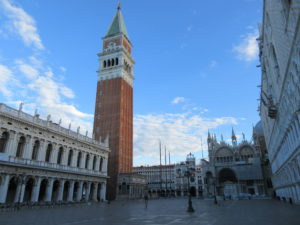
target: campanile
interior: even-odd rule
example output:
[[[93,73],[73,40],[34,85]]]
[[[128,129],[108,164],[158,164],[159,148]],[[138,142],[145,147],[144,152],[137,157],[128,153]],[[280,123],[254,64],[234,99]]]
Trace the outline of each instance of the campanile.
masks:
[[[131,55],[132,48],[119,4],[116,14],[109,28],[107,33],[103,38],[103,49],[98,55],[100,64],[98,74],[97,91],[96,98],[93,133],[96,140],[109,136],[109,147],[111,151],[108,163],[108,173],[109,177],[107,187],[107,197],[110,201],[116,198],[117,184],[117,178],[119,173],[132,173],[133,149],[133,69],[134,61]]]

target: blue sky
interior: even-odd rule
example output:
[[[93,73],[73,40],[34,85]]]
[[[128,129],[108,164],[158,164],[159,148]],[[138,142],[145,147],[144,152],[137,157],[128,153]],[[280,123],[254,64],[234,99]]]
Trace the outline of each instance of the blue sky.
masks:
[[[257,28],[262,16],[262,2],[258,0],[232,0],[228,1],[218,0],[205,1],[201,0],[176,1],[166,0],[123,0],[121,8],[133,47],[133,56],[136,62],[134,73],[136,79],[134,85],[134,165],[151,164],[158,162],[158,140],[160,139],[171,153],[172,161],[184,160],[186,154],[193,151],[198,158],[201,156],[201,136],[205,156],[207,129],[216,134],[219,140],[222,133],[226,140],[230,139],[232,126],[239,138],[245,133],[247,139],[251,139],[252,127],[259,119],[257,111],[260,75],[256,40],[258,33]],[[16,108],[21,101],[25,103],[24,110],[32,114],[37,107],[44,118],[50,113],[54,122],[61,118],[65,127],[71,122],[74,130],[80,125],[83,134],[87,129],[91,135],[95,100],[98,63],[97,53],[101,52],[102,40],[116,12],[117,1],[105,0],[52,0],[47,1],[25,0],[0,0],[0,101]]]

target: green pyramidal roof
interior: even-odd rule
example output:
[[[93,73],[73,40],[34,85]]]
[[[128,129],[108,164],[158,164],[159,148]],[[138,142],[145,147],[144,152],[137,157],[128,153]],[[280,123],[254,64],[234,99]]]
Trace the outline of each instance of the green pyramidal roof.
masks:
[[[129,38],[126,27],[124,21],[123,16],[121,12],[120,8],[119,6],[116,14],[111,25],[110,26],[108,31],[105,37],[112,36],[117,34],[122,33],[129,39]]]

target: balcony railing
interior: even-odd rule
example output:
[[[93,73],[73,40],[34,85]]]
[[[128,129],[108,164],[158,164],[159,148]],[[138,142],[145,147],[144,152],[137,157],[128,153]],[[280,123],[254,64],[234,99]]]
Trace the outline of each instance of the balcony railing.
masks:
[[[34,167],[39,167],[45,169],[51,169],[59,171],[64,172],[74,173],[87,175],[102,176],[107,176],[107,172],[92,170],[83,168],[71,167],[69,166],[52,163],[40,161],[33,160],[29,159],[19,158],[13,156],[9,156],[8,159],[9,160],[3,160],[1,161],[6,161],[10,163],[16,164],[22,166],[22,165]]]

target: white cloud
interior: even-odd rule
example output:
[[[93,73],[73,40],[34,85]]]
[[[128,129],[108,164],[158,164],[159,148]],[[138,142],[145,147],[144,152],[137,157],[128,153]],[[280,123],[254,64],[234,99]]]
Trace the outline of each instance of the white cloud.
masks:
[[[1,91],[3,95],[8,98],[9,97],[13,94],[9,88],[9,83],[13,80],[13,76],[12,72],[9,68],[4,65],[0,65],[0,93]]]
[[[75,97],[74,93],[73,92],[70,88],[63,86],[59,88],[61,89],[60,90],[61,94],[65,96],[66,97],[71,99]]]
[[[201,136],[206,137],[208,129],[213,129],[222,126],[222,125],[237,124],[238,119],[231,117],[209,118],[202,117],[198,115],[189,113],[174,114],[170,113],[155,115],[136,115],[134,118],[134,148],[135,164],[143,164],[145,159],[149,159],[156,163],[158,162],[158,144],[160,139],[164,145],[166,145],[173,157],[182,157],[191,152],[199,151],[201,148]]]
[[[177,97],[172,100],[172,104],[177,104],[185,101],[187,100],[183,97]]]
[[[257,59],[258,57],[258,51],[259,53],[258,45],[256,40],[258,36],[258,32],[259,31],[255,30],[253,32],[246,34],[248,35],[243,36],[241,42],[237,45],[233,47],[233,51],[237,54],[237,58],[244,61],[253,61]]]
[[[1,0],[0,3],[0,8],[2,5],[2,8],[5,14],[9,19],[10,17],[9,26],[11,31],[18,34],[22,39],[24,43],[28,46],[33,46],[38,49],[44,49],[41,39],[38,33],[35,20],[22,9],[14,5],[8,0]]]
[[[80,125],[82,133],[87,129],[91,135],[93,116],[94,115],[82,112],[75,106],[67,101],[74,98],[75,94],[70,88],[63,84],[60,76],[55,73],[56,69],[66,73],[65,67],[53,68],[47,65],[48,63],[43,60],[43,52],[35,52],[36,49],[40,50],[44,49],[42,42],[37,29],[35,20],[23,9],[8,0],[0,0],[0,9],[5,17],[6,32],[19,35],[23,43],[34,51],[34,55],[30,56],[25,59],[17,59],[13,61],[14,65],[9,66],[5,65],[0,65],[0,90],[6,98],[6,103],[17,108],[20,102],[25,102],[24,111],[32,114],[37,107],[41,116],[45,118],[50,113],[53,121],[58,121],[62,119],[62,125],[67,127],[70,122],[74,130]],[[29,79],[23,79],[22,74]]]
[[[19,69],[26,77],[30,79],[34,79],[38,77],[39,73],[38,75],[38,70],[33,67],[30,65],[25,63],[21,60],[16,60],[16,64],[17,64]]]

